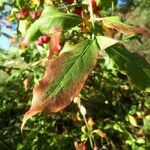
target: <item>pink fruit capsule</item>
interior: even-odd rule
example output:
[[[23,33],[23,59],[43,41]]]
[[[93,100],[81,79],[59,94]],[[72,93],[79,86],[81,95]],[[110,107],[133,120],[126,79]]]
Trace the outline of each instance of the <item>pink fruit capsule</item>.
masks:
[[[42,35],[43,42],[46,43],[50,41],[50,37],[46,35],[44,35],[43,37]]]

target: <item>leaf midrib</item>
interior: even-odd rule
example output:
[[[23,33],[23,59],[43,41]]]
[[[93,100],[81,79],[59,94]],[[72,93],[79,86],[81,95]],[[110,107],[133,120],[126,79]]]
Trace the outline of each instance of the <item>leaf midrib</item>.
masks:
[[[77,56],[77,60],[76,58],[75,60],[72,64],[74,65],[70,65],[72,66],[68,68],[68,70],[63,74],[65,74],[62,78],[61,80],[60,78],[61,82],[55,87],[57,88],[53,88],[55,89],[51,92],[51,95],[54,95],[55,91],[57,91],[57,90],[59,87],[61,83],[68,74],[70,71],[74,66],[78,60],[79,59],[87,52],[87,49],[91,46],[92,42],[93,41],[89,41],[89,43],[83,52],[83,53],[80,54],[78,58]],[[46,99],[48,96],[45,96]],[[49,95],[48,93],[47,95]],[[48,88],[49,90],[49,87]],[[47,89],[47,91],[48,91],[48,90]],[[45,95],[46,95],[46,94],[45,93]]]

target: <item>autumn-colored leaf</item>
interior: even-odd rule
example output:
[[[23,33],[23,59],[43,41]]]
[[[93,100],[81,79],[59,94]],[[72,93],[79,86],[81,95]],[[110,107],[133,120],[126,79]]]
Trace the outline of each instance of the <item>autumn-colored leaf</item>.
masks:
[[[122,22],[121,21],[120,17],[116,16],[111,16],[113,17],[109,17],[101,18],[101,19],[104,25],[108,28],[115,29],[122,33],[127,34],[137,34],[135,33],[143,34],[149,36],[150,36],[150,32],[145,29],[141,28],[135,28]]]
[[[53,28],[53,35],[52,33],[50,42],[50,46],[49,50],[50,48],[49,58],[51,58],[54,54],[60,50],[59,47],[60,49],[60,45],[61,33],[61,29],[57,28]]]
[[[105,133],[99,129],[96,129],[91,132],[98,134],[96,135],[98,135],[103,138],[106,138],[107,137],[106,133]]]
[[[85,40],[70,48],[70,50],[60,54],[57,58],[53,60],[49,60],[43,79],[39,81],[39,84],[34,87],[32,103],[30,109],[25,113],[21,129],[22,129],[25,123],[29,118],[38,113],[44,111],[53,112],[57,112],[63,109],[70,104],[74,97],[78,96],[78,95],[82,88],[89,74],[93,69],[96,63],[98,54],[98,48],[96,44],[95,40]]]

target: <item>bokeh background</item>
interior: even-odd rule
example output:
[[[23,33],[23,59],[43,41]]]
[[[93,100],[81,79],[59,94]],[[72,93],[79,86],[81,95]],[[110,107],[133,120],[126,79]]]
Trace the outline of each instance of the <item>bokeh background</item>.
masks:
[[[21,50],[18,45],[21,39],[16,37],[19,33],[18,28],[18,21],[16,20],[11,21],[10,14],[13,8],[13,1],[7,1],[1,0],[0,3],[0,150],[74,150],[76,144],[81,144],[85,137],[83,128],[85,124],[77,106],[73,103],[64,110],[56,114],[50,114],[42,113],[30,119],[25,126],[23,133],[20,130],[23,114],[29,109],[32,96],[32,89],[35,83],[42,77],[44,69],[44,64],[38,65],[36,63],[39,59],[47,56],[47,52],[42,48],[34,49],[33,45],[26,51]],[[87,120],[92,119],[94,122],[93,128],[101,130],[101,134],[95,135],[96,143],[100,150],[149,150],[150,148],[150,94],[140,90],[131,84],[127,76],[118,71],[117,68],[107,55],[104,59],[99,60],[95,69],[90,76],[80,95],[83,103],[87,111]],[[150,1],[146,0],[120,0],[115,2],[113,14],[121,16],[126,23],[139,27],[143,27],[150,31]],[[125,36],[122,38],[126,39],[126,46],[131,52],[135,52],[141,55],[150,63],[150,38],[145,36],[141,36],[130,38]],[[110,11],[112,6],[110,6],[103,10],[103,13]],[[90,149],[88,140],[86,143],[87,149]]]

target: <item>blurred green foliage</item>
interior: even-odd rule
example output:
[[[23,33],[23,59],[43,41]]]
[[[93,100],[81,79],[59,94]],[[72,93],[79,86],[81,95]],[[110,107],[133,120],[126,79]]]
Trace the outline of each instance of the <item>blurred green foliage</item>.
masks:
[[[70,150],[75,149],[74,144],[75,142],[80,143],[82,139],[90,150],[89,141],[83,140],[83,128],[85,124],[76,105],[72,103],[68,108],[56,114],[49,114],[43,113],[36,116],[28,121],[22,134],[20,130],[23,114],[29,109],[32,96],[32,90],[35,83],[42,77],[44,70],[44,59],[47,55],[47,51],[41,48],[35,49],[31,46],[29,49],[25,51],[18,49],[13,50],[8,52],[0,50],[0,150]],[[97,65],[87,81],[80,95],[83,104],[87,111],[86,117],[94,119],[95,125],[92,127],[101,131],[107,136],[103,137],[95,133],[95,143],[100,149],[117,150],[150,150],[150,94],[140,90],[133,86],[125,75],[118,71],[117,68],[107,55],[103,59],[99,59]],[[143,0],[140,6],[145,7],[144,1],[148,6],[148,1]],[[131,41],[131,52],[135,41]],[[138,12],[140,13],[141,8]],[[132,21],[136,18],[132,19]]]
[[[42,63],[35,65],[39,58],[45,57],[45,52],[40,48],[40,54],[35,51],[29,49],[28,51],[21,52],[18,50],[7,52],[0,51],[0,55],[1,59],[0,64],[4,68],[1,68],[1,74],[0,91],[0,95],[1,99],[0,104],[0,149],[6,150],[4,149],[31,150],[29,149],[36,150],[38,149],[43,150],[57,150],[74,149],[74,141],[80,143],[82,133],[81,129],[84,125],[84,122],[76,105],[72,104],[66,109],[56,114],[45,114],[43,113],[31,119],[27,124],[22,135],[20,131],[20,127],[23,114],[28,110],[32,95],[32,89],[34,84],[43,74],[43,69]],[[98,147],[109,149],[149,149],[150,143],[148,142],[150,134],[150,119],[149,115],[150,109],[150,99],[148,94],[133,87],[132,85],[125,75],[120,72],[119,73],[111,60],[106,55],[104,59],[100,59],[95,69],[92,73],[80,95],[83,103],[87,111],[87,119],[92,117],[95,122],[94,129],[98,129],[104,132],[107,136],[107,138],[102,138],[101,136],[95,135],[95,140]],[[24,80],[28,79],[29,81],[28,89],[25,90]],[[14,67],[18,62],[21,68]],[[89,146],[89,142],[87,141],[87,147]],[[34,55],[30,55],[31,52]]]

